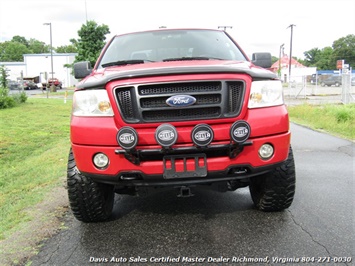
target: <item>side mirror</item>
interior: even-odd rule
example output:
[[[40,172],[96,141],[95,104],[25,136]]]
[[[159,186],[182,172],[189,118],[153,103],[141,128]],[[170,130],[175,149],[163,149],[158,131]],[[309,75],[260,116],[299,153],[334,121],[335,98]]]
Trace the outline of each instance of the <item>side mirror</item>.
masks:
[[[79,62],[74,64],[74,76],[76,79],[80,79],[84,78],[90,74],[91,74],[92,70],[90,62],[86,61],[82,62]]]
[[[270,53],[254,53],[252,56],[252,63],[257,66],[264,68],[270,68],[272,66],[272,62],[271,55]]]

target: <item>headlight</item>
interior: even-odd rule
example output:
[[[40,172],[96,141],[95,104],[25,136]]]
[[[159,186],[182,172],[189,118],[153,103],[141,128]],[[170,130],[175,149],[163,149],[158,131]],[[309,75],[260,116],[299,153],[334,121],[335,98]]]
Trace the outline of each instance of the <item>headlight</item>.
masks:
[[[282,105],[284,103],[283,96],[283,91],[281,81],[273,80],[275,81],[269,80],[271,81],[256,81],[252,82],[250,95],[248,107],[251,108],[269,107],[270,106]]]
[[[106,90],[85,90],[81,91],[75,91],[73,98],[73,115],[78,116],[113,116],[113,112],[112,107],[107,94]]]

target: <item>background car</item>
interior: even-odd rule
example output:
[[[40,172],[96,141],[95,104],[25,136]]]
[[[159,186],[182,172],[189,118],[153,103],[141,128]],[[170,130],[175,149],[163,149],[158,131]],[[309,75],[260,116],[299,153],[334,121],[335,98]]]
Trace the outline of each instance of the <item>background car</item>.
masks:
[[[335,85],[337,87],[339,87],[342,83],[342,77],[340,76],[331,76],[325,79],[326,80],[321,81],[321,85],[322,87],[326,86],[330,86]]]
[[[26,90],[38,89],[38,88],[37,84],[32,81],[24,80],[22,82],[23,89]]]
[[[11,90],[15,90],[20,88],[20,84],[16,81],[12,80],[8,80],[8,88]]]

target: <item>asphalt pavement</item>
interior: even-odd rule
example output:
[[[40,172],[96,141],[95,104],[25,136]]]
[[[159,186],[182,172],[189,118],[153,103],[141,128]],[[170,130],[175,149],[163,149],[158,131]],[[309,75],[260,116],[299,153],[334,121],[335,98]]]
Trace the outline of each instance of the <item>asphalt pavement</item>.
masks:
[[[292,140],[297,174],[296,195],[292,205],[286,212],[266,213],[255,210],[247,188],[240,189],[234,192],[221,193],[202,190],[197,190],[193,198],[177,198],[174,193],[167,191],[143,197],[116,196],[114,214],[110,222],[87,224],[76,221],[70,212],[65,217],[64,228],[54,237],[44,242],[39,254],[32,258],[32,266],[47,265],[183,265],[257,265],[271,264],[304,265],[352,265],[354,256],[354,143],[292,124]]]

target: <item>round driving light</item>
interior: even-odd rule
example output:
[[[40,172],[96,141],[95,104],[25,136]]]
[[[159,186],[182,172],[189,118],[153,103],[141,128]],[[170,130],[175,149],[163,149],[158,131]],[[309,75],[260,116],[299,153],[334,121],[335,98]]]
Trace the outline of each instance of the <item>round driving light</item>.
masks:
[[[267,143],[268,144],[264,144],[260,147],[259,152],[259,156],[263,159],[267,159],[271,158],[274,153],[274,149],[272,145]]]
[[[95,155],[93,159],[93,162],[96,167],[100,169],[103,169],[107,167],[109,163],[109,159],[108,156],[103,153],[99,153],[95,154]]]
[[[195,145],[196,144],[198,146],[203,147],[207,146],[212,142],[214,135],[213,129],[208,125],[206,124],[200,124],[195,126],[191,133],[191,138]]]
[[[177,142],[178,134],[176,129],[173,125],[167,124],[162,124],[156,129],[155,134],[155,138],[156,140],[162,147],[167,148],[168,148],[175,144],[176,140]]]
[[[116,137],[118,143],[123,149],[128,150],[134,149],[138,143],[138,135],[136,131],[131,127],[122,127],[118,132]]]
[[[251,131],[250,125],[245,121],[241,120],[240,121],[236,121],[231,127],[230,132],[231,137],[234,141],[238,143],[242,143],[246,141],[249,138]]]

